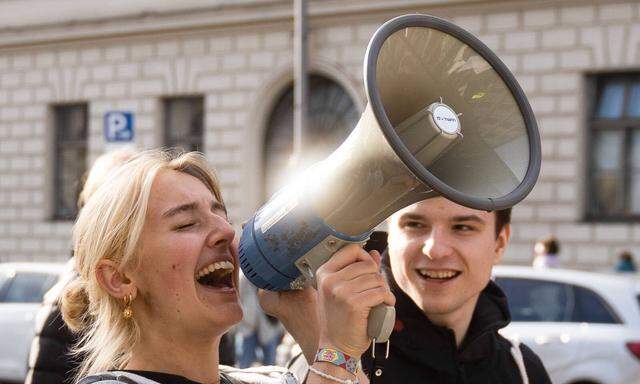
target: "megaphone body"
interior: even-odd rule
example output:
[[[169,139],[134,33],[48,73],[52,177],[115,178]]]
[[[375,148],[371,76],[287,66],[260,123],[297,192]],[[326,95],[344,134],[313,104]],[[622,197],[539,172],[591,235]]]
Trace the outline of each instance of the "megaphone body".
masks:
[[[441,196],[468,207],[490,211],[511,207],[529,193],[536,181],[540,167],[540,142],[534,116],[524,94],[507,68],[484,44],[467,32],[444,20],[425,15],[405,15],[391,20],[376,31],[367,48],[364,67],[368,104],[359,122],[345,142],[326,159],[314,165],[277,193],[245,225],[239,247],[240,264],[246,277],[257,287],[270,290],[288,290],[300,285],[303,279],[314,279],[316,270],[345,244],[365,242],[374,228],[391,214],[413,203],[430,197]],[[392,307],[382,305],[373,309],[369,317],[368,335],[380,343],[387,340],[393,328],[395,313]]]

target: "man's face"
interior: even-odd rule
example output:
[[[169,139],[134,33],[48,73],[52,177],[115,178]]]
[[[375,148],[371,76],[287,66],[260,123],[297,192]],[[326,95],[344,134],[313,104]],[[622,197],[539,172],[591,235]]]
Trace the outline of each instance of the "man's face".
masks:
[[[440,197],[425,200],[405,208],[394,214],[389,221],[389,255],[393,275],[398,285],[418,306],[425,314],[440,317],[452,315],[466,309],[472,313],[479,294],[489,282],[493,266],[499,262],[509,238],[509,225],[505,226],[496,239],[495,230],[496,214],[464,207]]]

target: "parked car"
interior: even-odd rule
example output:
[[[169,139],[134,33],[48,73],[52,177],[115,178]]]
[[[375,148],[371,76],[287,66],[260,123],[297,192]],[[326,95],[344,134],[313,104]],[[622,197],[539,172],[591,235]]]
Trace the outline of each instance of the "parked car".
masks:
[[[27,366],[29,351],[34,334],[35,317],[42,302],[44,294],[58,281],[65,270],[65,263],[0,263],[0,327],[2,335],[0,339],[0,382],[24,382],[27,371]]]
[[[632,275],[599,273],[561,269],[535,269],[528,267],[501,266],[494,268],[494,280],[506,293],[513,322],[500,332],[506,337],[520,340],[533,349],[541,358],[554,384],[621,384],[640,383],[640,278]]]

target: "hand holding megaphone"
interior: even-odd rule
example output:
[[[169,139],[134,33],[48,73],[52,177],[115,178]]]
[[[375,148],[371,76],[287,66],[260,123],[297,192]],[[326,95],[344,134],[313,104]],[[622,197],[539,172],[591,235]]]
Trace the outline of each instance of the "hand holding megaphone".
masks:
[[[352,356],[359,357],[369,346],[371,342],[371,337],[368,333],[368,326],[371,310],[376,307],[387,307],[393,310],[395,302],[395,298],[391,292],[388,284],[380,272],[380,256],[377,251],[367,252],[357,245],[352,244],[344,247],[318,269],[316,277],[318,292],[320,335],[319,346],[324,347],[332,347]]]

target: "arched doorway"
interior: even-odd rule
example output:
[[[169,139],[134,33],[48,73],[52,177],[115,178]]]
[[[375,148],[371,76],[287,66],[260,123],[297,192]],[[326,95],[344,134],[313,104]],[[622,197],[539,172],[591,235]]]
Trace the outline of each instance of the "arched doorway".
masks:
[[[360,112],[354,102],[345,90],[336,82],[326,77],[319,75],[310,75],[307,125],[304,134],[304,153],[303,164],[309,165],[324,158],[339,146],[346,138],[355,126],[360,116]],[[286,184],[287,180],[289,161],[292,155],[293,131],[293,83],[282,91],[269,115],[264,144],[264,182],[265,200]]]

